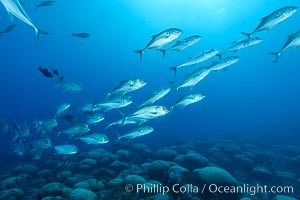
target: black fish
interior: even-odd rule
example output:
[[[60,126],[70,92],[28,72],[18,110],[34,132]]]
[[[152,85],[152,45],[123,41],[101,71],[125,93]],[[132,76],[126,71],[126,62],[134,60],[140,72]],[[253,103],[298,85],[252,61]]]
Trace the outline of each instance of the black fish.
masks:
[[[36,8],[50,6],[54,4],[56,2],[54,1],[45,1],[41,3],[36,5]]]
[[[88,33],[83,33],[85,32],[81,33],[72,33],[72,36],[80,37],[81,38],[86,38],[90,37],[90,34]]]
[[[67,114],[63,116],[63,119],[70,123],[72,123],[76,122],[76,117],[72,116],[74,115]]]
[[[52,67],[52,73],[57,76],[59,76],[59,73],[57,69],[53,69]]]
[[[12,24],[14,25],[11,25],[5,28],[2,32],[3,33],[1,34],[6,33],[13,31],[17,25],[16,24]]]
[[[40,66],[38,69],[44,76],[48,78],[52,78],[53,76],[54,75],[50,72],[49,71],[47,68],[44,68]]]

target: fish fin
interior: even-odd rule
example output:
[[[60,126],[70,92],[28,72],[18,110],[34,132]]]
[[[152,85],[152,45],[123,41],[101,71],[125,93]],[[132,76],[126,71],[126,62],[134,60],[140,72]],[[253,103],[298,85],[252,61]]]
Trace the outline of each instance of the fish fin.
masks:
[[[55,135],[55,139],[59,137],[58,136],[63,132],[60,131],[56,133],[58,134]]]
[[[46,30],[38,29],[38,28],[34,31],[36,31],[36,40],[38,41],[39,40],[39,36],[42,35],[50,35],[49,32],[45,31]]]
[[[122,137],[122,135],[121,137],[119,133],[115,131],[116,135],[117,135],[117,139],[115,143],[118,143],[119,141]]]
[[[133,105],[137,108],[138,108],[142,105],[138,105],[138,104],[133,102],[132,105]]]
[[[19,0],[19,4],[20,3],[22,7],[26,7],[26,5],[23,1]]]
[[[118,110],[122,117],[122,121],[121,126],[123,126],[126,119],[126,117],[125,113],[124,113],[119,110]]]
[[[175,77],[177,73],[177,67],[172,67],[168,69],[175,71],[173,72],[175,72]]]
[[[114,123],[105,123],[108,125],[102,130],[105,131],[110,128],[110,127],[114,125]]]
[[[139,54],[140,56],[140,62],[142,62],[142,56],[144,52],[144,50],[135,50],[134,52]]]
[[[222,58],[222,54],[218,54],[216,55],[220,61]]]
[[[106,108],[106,110],[105,108],[103,112],[107,112],[113,109],[114,108]]]
[[[263,16],[265,17],[260,18],[261,21],[266,19],[268,16]]]
[[[249,38],[251,38],[253,33],[242,32],[240,33],[248,37]]]
[[[268,54],[276,56],[276,59],[272,61],[272,63],[276,63],[279,62],[279,57],[280,59],[281,52],[268,52]]]
[[[166,54],[166,50],[160,49],[159,48],[160,53],[161,51],[163,55],[163,61],[164,59]]]
[[[175,88],[175,94],[177,95],[180,88],[179,86]]]
[[[152,38],[156,37],[158,34],[153,34],[155,35],[149,36]]]
[[[174,106],[175,105],[171,106],[169,110],[171,114],[172,110],[173,112]]]

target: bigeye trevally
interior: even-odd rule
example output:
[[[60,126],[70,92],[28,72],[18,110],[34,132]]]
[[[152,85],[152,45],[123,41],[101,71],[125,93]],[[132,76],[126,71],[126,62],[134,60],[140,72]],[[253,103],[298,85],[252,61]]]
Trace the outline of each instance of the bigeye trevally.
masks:
[[[0,0],[0,1],[3,5],[8,13],[11,19],[13,20],[13,17],[15,17],[19,19],[30,26],[34,28],[37,38],[37,39],[39,38],[39,34],[43,34],[47,35],[49,34],[45,31],[38,29],[33,23],[25,11],[21,4],[19,0]]]

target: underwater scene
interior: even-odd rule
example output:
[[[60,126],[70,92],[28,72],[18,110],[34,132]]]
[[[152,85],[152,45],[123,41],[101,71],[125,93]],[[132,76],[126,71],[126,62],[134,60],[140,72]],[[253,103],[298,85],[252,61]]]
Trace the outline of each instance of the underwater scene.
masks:
[[[271,1],[265,0],[86,0],[0,0],[0,39],[1,43],[0,92],[0,200],[295,200],[300,199],[300,67],[300,13],[298,0]]]

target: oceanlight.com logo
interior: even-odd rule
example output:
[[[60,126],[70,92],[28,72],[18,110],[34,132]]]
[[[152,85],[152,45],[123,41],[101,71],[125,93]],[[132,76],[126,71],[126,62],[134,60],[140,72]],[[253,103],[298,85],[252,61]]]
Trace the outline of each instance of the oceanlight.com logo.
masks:
[[[126,192],[132,192],[148,194],[162,194],[164,195],[168,193],[174,193],[181,194],[185,193],[202,194],[206,193],[217,194],[247,194],[253,196],[259,193],[285,194],[291,194],[295,192],[293,186],[270,186],[257,184],[255,185],[244,184],[237,186],[229,186],[213,184],[204,184],[203,186],[199,186],[191,184],[179,185],[181,184],[175,184],[172,186],[164,186],[160,184],[141,184],[133,185],[129,184],[125,186]]]

